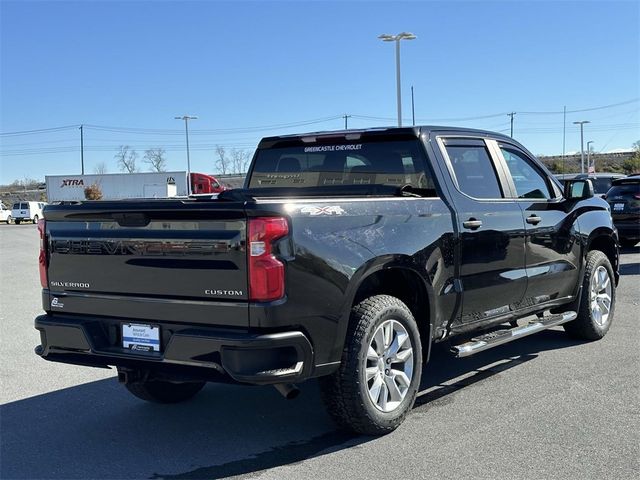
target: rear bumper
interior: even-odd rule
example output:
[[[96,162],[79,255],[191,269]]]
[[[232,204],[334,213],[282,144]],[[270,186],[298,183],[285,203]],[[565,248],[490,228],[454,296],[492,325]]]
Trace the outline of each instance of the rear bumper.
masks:
[[[232,381],[256,384],[269,384],[298,382],[310,377],[313,369],[313,349],[307,337],[300,330],[275,333],[255,334],[199,326],[195,327],[173,324],[161,324],[161,352],[136,352],[121,347],[120,326],[126,320],[71,316],[42,315],[35,318],[35,327],[41,334],[41,343],[34,351],[45,360],[98,367],[116,366],[120,368],[144,371],[159,376],[166,376],[181,379],[201,379],[211,381]]]

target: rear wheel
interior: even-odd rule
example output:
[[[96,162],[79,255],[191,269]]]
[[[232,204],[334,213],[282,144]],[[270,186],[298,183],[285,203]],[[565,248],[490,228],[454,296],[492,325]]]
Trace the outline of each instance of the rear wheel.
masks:
[[[7,225],[11,224],[12,222],[12,217],[13,216],[9,215],[6,220]]]
[[[126,388],[134,395],[143,400],[156,403],[178,403],[189,399],[196,395],[204,386],[206,382],[186,382],[176,383],[164,381],[157,381],[148,381],[125,384]]]
[[[340,367],[336,372],[320,379],[321,392],[329,413],[339,425],[362,434],[379,435],[391,432],[400,425],[412,407],[420,384],[422,361],[421,341],[416,323],[409,308],[399,299],[386,295],[377,295],[364,300],[353,308]]]
[[[565,331],[573,337],[588,340],[597,340],[605,336],[610,327],[613,318],[615,305],[615,296],[614,273],[608,258],[602,251],[594,250],[588,253],[580,298],[574,307],[578,314],[576,319],[564,325]]]

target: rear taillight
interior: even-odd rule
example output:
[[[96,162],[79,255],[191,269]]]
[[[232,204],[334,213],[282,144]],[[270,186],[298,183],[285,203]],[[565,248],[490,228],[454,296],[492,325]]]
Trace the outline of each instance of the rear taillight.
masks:
[[[45,218],[38,221],[38,229],[40,237],[39,264],[39,269],[40,281],[42,288],[48,288],[47,265],[48,267],[47,247],[46,224]]]
[[[288,234],[288,224],[286,218],[280,217],[260,217],[249,219],[248,225],[248,242],[249,295],[250,301],[270,301],[282,298],[285,292],[284,264],[272,254],[272,242]]]

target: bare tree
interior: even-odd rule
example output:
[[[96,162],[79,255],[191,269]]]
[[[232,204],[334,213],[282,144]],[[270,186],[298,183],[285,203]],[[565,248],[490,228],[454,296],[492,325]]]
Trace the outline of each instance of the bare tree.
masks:
[[[121,145],[118,152],[114,156],[117,162],[119,169],[124,172],[130,173],[134,173],[138,171],[136,163],[138,156],[137,152],[133,149],[132,149],[127,145]]]
[[[106,162],[102,161],[94,166],[94,173],[100,175],[108,173],[108,168]]]
[[[88,186],[84,189],[84,194],[86,199],[89,200],[101,200],[103,196],[103,195],[102,191],[100,187],[97,183],[93,183],[92,185]]]
[[[249,153],[243,150],[239,150],[234,148],[231,152],[232,165],[233,169],[233,173],[237,173],[237,174],[246,172],[246,168],[249,161]]]
[[[159,147],[157,148],[151,148],[145,151],[144,158],[144,162],[150,165],[150,171],[161,172],[166,171],[166,160],[165,155],[166,153],[164,149]]]
[[[218,157],[215,163],[219,173],[225,174],[229,173],[231,169],[231,161],[227,158],[225,148],[220,145],[216,145],[216,153]]]

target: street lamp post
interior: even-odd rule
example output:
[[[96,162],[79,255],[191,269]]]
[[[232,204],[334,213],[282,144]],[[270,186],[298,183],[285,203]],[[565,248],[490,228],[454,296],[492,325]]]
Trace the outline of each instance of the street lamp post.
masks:
[[[186,148],[187,158],[187,195],[190,195],[192,190],[191,187],[191,178],[190,161],[189,142],[188,121],[198,119],[198,117],[196,116],[182,115],[184,116],[179,116],[173,117],[176,119],[185,121]]]
[[[594,143],[594,141],[588,141],[587,144],[587,171],[589,174],[589,170],[591,167],[591,151],[590,144]],[[592,173],[595,173],[595,164],[594,167],[594,172]]]
[[[400,40],[412,40],[416,38],[416,36],[409,32],[403,32],[396,35],[384,34],[379,35],[378,38],[386,42],[396,42],[396,72],[397,94],[397,103],[398,125],[400,128],[402,125],[401,91],[400,72]]]
[[[572,123],[575,124],[580,125],[581,148],[581,173],[584,173],[584,146],[583,125],[587,123],[590,123],[590,121],[576,121]]]

